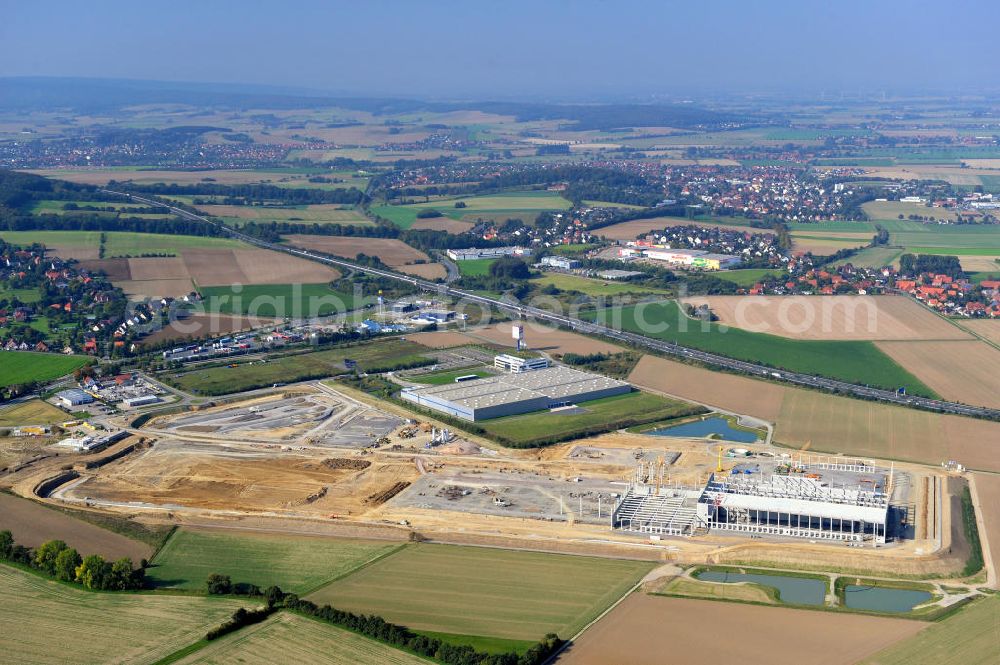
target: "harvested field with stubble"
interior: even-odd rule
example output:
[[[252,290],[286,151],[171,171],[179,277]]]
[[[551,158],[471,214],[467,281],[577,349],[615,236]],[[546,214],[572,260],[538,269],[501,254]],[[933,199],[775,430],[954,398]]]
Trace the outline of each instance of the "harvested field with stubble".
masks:
[[[945,620],[931,625],[917,635],[888,647],[863,661],[860,665],[995,665],[1000,655],[1000,596],[994,595],[976,601]]]
[[[1000,320],[977,319],[975,320],[963,320],[958,324],[971,331],[975,334],[995,344],[1000,345]]]
[[[136,563],[152,554],[152,548],[148,545],[75,518],[32,500],[0,493],[0,530],[9,529],[18,543],[31,547],[36,547],[49,540],[58,539],[77,549],[82,555],[99,554],[108,559],[128,557]]]
[[[980,340],[962,341],[932,341],[878,342],[876,346],[946,399],[973,405],[1000,408],[1000,350]]]
[[[0,564],[0,590],[5,600],[0,606],[0,648],[4,662],[40,665],[87,665],[95,663],[154,663],[181,648],[201,639],[207,631],[227,619],[238,607],[255,605],[243,599],[185,597],[181,596],[120,593],[95,593],[49,580]]]
[[[215,641],[186,658],[176,661],[177,665],[272,665],[276,663],[294,663],[298,665],[355,665],[359,663],[377,663],[381,665],[427,665],[427,660],[362,636],[313,619],[288,613],[280,613],[263,623],[243,629],[237,633]]]
[[[308,597],[318,604],[326,604],[356,612],[378,614],[389,620],[420,630],[536,641],[550,631],[569,638],[615,601],[651,569],[653,563],[462,546],[413,544],[324,588]]]
[[[637,386],[766,420],[775,424],[775,442],[797,448],[806,446],[819,451],[915,461],[936,465],[947,460],[958,460],[969,468],[1000,472],[1000,423],[956,416],[938,414],[789,387],[776,383],[713,371],[647,355],[642,358],[627,380]]]
[[[261,325],[271,325],[275,320],[261,317],[235,316],[225,314],[207,313],[205,314],[192,314],[181,319],[176,320],[142,339],[142,344],[151,345],[167,340],[175,340],[196,339],[208,336],[215,336],[248,330]]]
[[[754,332],[761,332],[794,339],[831,340],[969,340],[969,334],[946,319],[927,309],[908,296],[846,296],[701,296],[686,298],[684,302],[696,305],[707,304],[718,317],[720,323]]]
[[[719,602],[659,597],[638,593],[632,595],[585,633],[556,660],[561,665],[603,665],[610,663],[637,665],[660,665],[666,661],[687,665],[716,665],[721,662],[766,663],[770,665],[851,665],[877,651],[915,634],[926,625],[917,621]]]

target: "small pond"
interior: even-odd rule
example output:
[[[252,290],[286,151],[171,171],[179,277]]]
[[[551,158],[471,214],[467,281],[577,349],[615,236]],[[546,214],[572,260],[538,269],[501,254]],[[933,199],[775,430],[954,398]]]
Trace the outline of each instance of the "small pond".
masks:
[[[772,587],[778,589],[781,601],[789,604],[824,605],[827,585],[823,580],[778,575],[756,574],[747,574],[731,572],[713,571],[702,571],[695,574],[695,578],[701,581],[727,583],[750,582]]]
[[[679,437],[705,437],[715,434],[719,435],[723,440],[744,443],[755,443],[758,439],[758,434],[754,432],[733,428],[727,419],[720,417],[712,417],[701,420],[694,421],[660,429],[653,430],[645,433],[656,436]]]
[[[932,594],[926,591],[855,585],[849,585],[845,588],[844,599],[845,605],[850,608],[883,612],[901,613],[909,611],[932,598]]]

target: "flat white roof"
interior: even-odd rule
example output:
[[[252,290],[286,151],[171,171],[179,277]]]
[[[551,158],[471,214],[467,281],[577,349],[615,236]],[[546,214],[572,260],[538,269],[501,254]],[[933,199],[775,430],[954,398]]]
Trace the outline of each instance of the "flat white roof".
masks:
[[[526,372],[487,377],[458,383],[423,387],[412,387],[404,389],[408,393],[450,402],[469,408],[480,408],[518,402],[545,397],[551,399],[571,399],[576,396],[599,390],[627,386],[625,382],[566,367],[556,366]]]
[[[886,522],[888,507],[884,505],[880,507],[833,503],[783,497],[771,497],[741,494],[721,494],[720,506],[728,509],[735,508],[806,515],[831,519],[851,520],[882,524]]]

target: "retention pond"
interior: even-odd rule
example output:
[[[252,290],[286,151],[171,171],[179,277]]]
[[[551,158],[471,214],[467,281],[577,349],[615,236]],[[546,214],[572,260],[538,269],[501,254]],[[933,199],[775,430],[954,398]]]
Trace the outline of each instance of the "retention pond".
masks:
[[[908,612],[917,606],[931,599],[933,595],[927,591],[856,585],[847,585],[844,590],[844,603],[849,608],[882,612],[899,613]]]
[[[701,420],[695,421],[645,432],[650,435],[672,437],[705,437],[717,435],[724,440],[745,443],[755,443],[759,438],[756,432],[739,429],[732,427],[727,419],[722,417],[711,417]]]
[[[755,574],[749,574],[709,570],[696,573],[694,577],[700,581],[723,583],[732,583],[749,582],[771,587],[777,589],[781,601],[790,604],[815,605],[824,605],[828,585],[823,580],[779,575]]]

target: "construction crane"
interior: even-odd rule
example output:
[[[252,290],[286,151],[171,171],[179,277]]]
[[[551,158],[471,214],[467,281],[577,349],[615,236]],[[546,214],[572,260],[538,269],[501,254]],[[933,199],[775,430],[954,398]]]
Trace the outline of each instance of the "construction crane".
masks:
[[[716,472],[720,473],[724,470],[722,460],[723,450],[723,446],[718,446],[717,451],[718,455],[718,459],[717,463]]]
[[[655,496],[659,496],[660,492],[663,475],[664,467],[664,458],[661,454],[661,456],[657,458],[656,465],[656,481]]]

